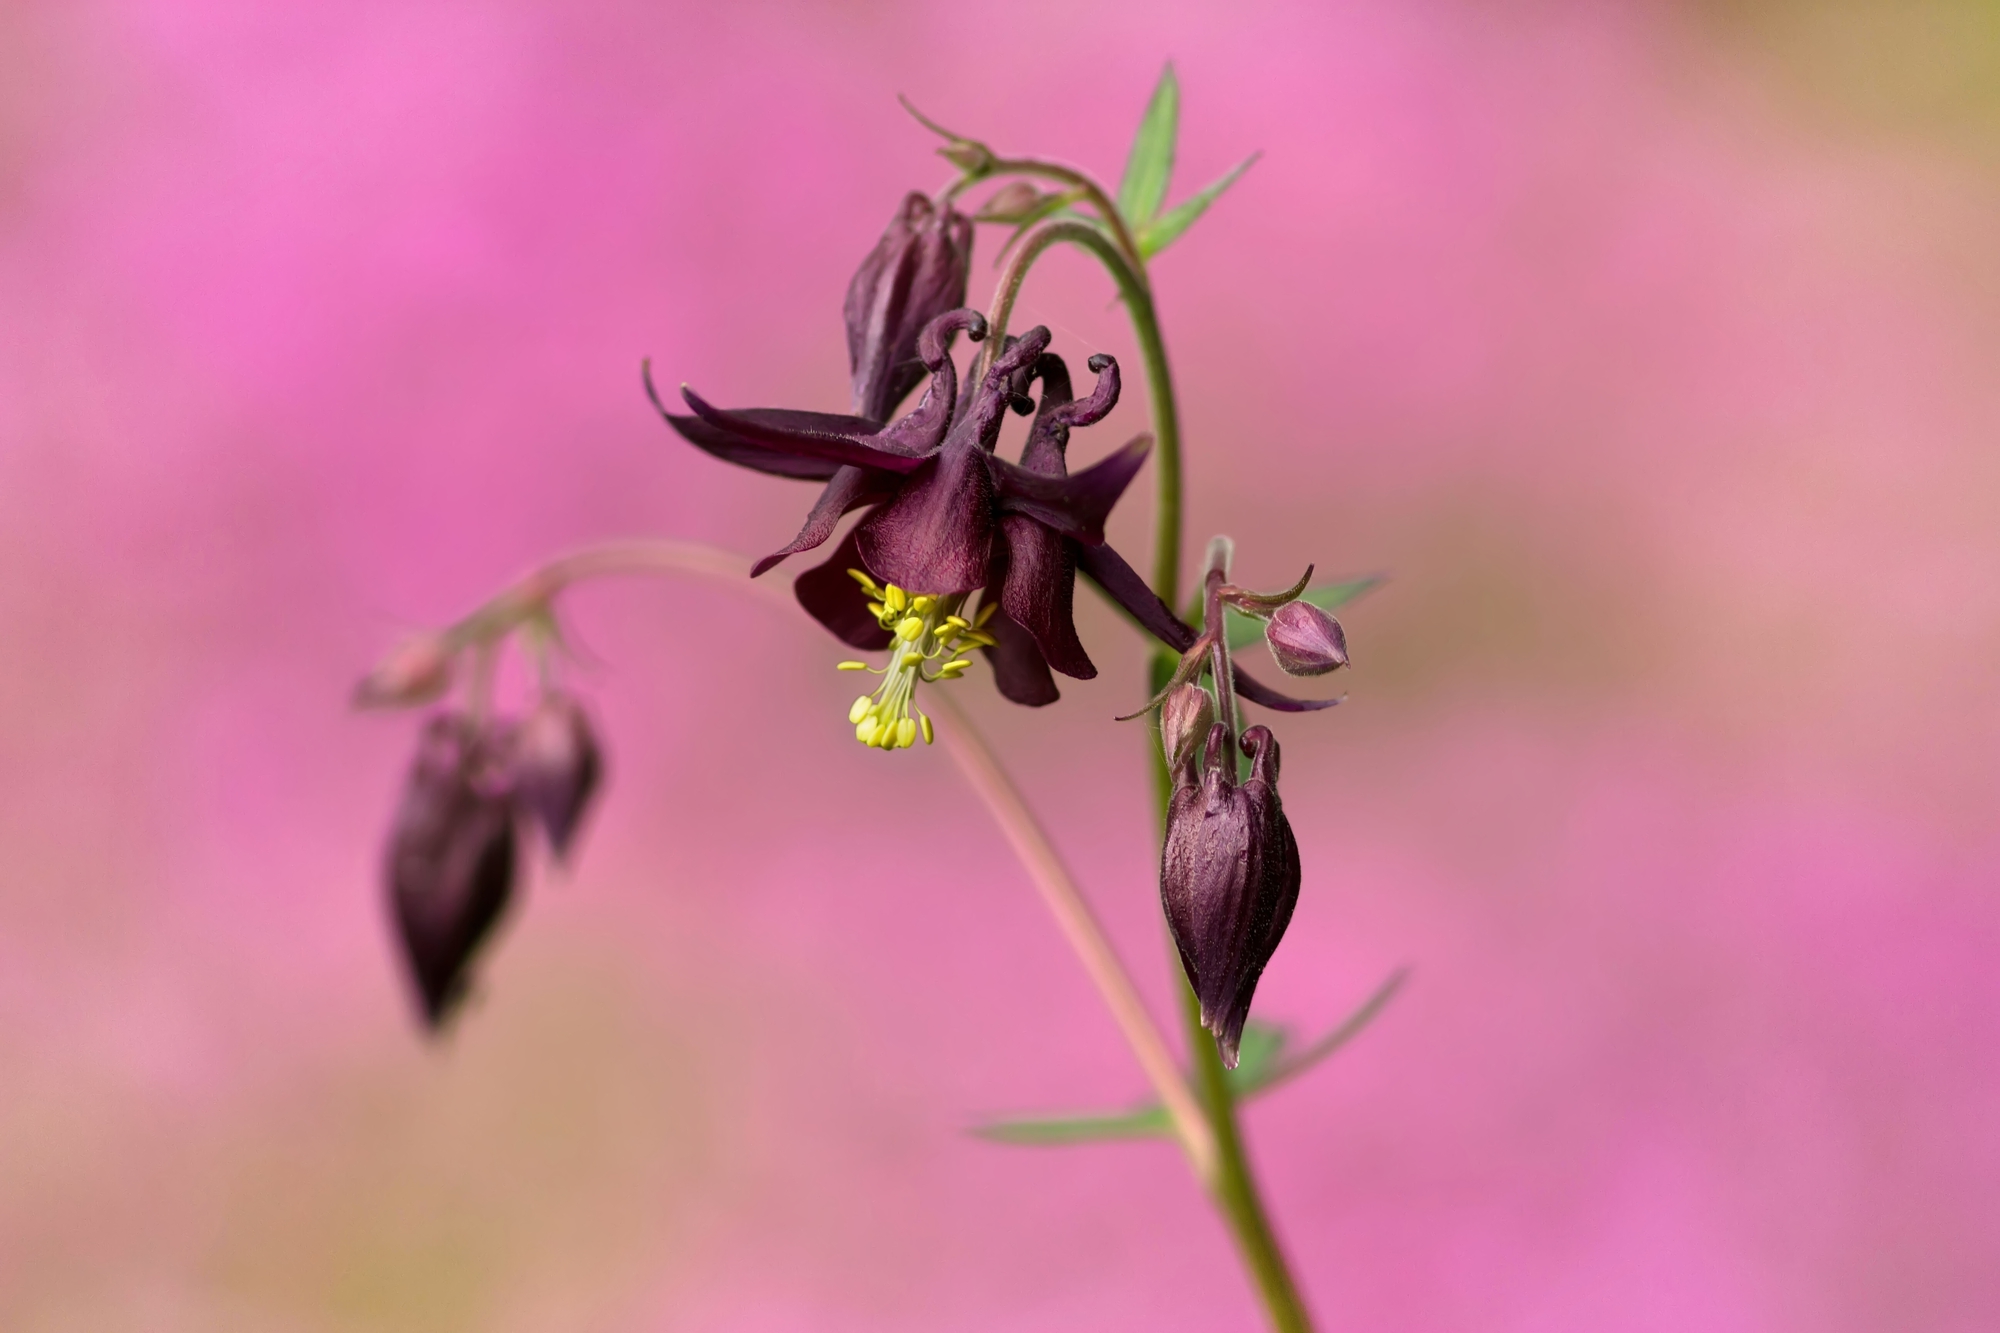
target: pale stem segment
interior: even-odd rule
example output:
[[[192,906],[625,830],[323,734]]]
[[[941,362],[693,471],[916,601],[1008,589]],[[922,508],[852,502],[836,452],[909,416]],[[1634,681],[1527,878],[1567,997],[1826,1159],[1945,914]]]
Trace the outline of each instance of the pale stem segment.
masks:
[[[941,692],[934,706],[950,718],[943,737],[968,782],[986,804],[1091,979],[1166,1110],[1195,1176],[1210,1190],[1217,1189],[1215,1135],[1204,1112],[1097,919],[1048,836],[962,706]]]

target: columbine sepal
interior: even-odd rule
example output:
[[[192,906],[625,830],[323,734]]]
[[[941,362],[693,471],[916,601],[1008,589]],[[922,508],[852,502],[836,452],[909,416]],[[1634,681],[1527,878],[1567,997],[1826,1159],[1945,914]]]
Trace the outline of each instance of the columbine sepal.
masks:
[[[510,732],[507,745],[507,768],[516,808],[539,823],[556,860],[565,859],[577,829],[602,776],[602,753],[587,715],[577,700],[560,691],[549,691]]]
[[[385,859],[387,885],[403,951],[428,1024],[435,1030],[449,1017],[466,993],[471,963],[506,908],[512,891],[516,859],[514,827],[506,782],[490,737],[465,714],[444,712],[426,723],[395,815]]]
[[[1277,793],[1279,749],[1270,729],[1257,725],[1243,732],[1242,747],[1251,757],[1251,776],[1239,786],[1230,728],[1219,722],[1210,727],[1203,745],[1188,744],[1176,766],[1161,864],[1161,896],[1169,926],[1200,1007],[1202,1024],[1214,1036],[1224,1065],[1232,1069],[1257,982],[1287,928],[1298,898],[1301,876],[1298,848]]]

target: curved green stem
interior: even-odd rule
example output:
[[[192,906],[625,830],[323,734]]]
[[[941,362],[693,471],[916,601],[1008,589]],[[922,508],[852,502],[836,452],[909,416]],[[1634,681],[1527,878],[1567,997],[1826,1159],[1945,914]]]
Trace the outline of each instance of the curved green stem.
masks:
[[[1113,277],[1126,306],[1144,360],[1156,438],[1155,464],[1159,472],[1153,570],[1154,591],[1170,606],[1178,603],[1183,530],[1183,478],[1177,403],[1162,334],[1144,261],[1116,209],[1095,181],[1054,164],[1002,160],[993,171],[1043,175],[1082,189],[1105,218],[1111,234],[1086,222],[1066,218],[1041,225],[1025,237],[1001,275],[989,313],[986,345],[974,367],[977,375],[1001,344],[1020,288],[1036,258],[1056,243],[1074,243],[1097,257]],[[1214,1173],[1204,1184],[1228,1224],[1274,1329],[1282,1333],[1312,1333],[1310,1317],[1265,1210],[1243,1148],[1233,1093],[1213,1040],[1200,1023],[1199,1005],[1183,978],[1184,1017],[1190,1056],[1214,1140]],[[1172,787],[1163,757],[1156,749],[1153,764],[1163,824]],[[1175,654],[1161,648],[1153,659],[1154,691],[1175,668]]]

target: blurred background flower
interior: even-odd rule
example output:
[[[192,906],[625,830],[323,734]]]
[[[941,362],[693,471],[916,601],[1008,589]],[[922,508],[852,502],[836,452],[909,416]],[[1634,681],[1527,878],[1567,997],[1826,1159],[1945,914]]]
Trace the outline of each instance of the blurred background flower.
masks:
[[[593,585],[570,608],[616,769],[567,879],[537,869],[449,1042],[420,1040],[391,948],[377,865],[409,727],[345,709],[354,676],[410,630],[447,621],[544,554],[590,538],[658,532],[759,552],[810,500],[680,445],[643,399],[639,358],[726,401],[846,407],[841,302],[847,280],[901,194],[948,178],[894,93],[993,143],[1116,170],[1162,59],[1181,71],[1183,182],[1266,156],[1154,270],[1188,417],[1194,536],[1234,532],[1244,583],[1389,570],[1391,582],[1348,609],[1350,705],[1285,730],[1285,798],[1307,869],[1295,920],[1258,993],[1260,1017],[1329,1023],[1405,960],[1416,980],[1354,1047],[1249,1113],[1262,1170],[1309,1295],[1330,1328],[1970,1330],[2000,1324],[2000,671],[2000,16],[1977,0],[1504,6],[1425,0],[1243,6],[256,4],[17,2],[0,11],[0,1321],[15,1330],[867,1330],[1247,1327],[1256,1316],[1219,1228],[1162,1143],[1037,1154],[966,1137],[980,1114],[1133,1099],[1142,1082],[985,816],[933,752],[890,761],[854,745],[822,631],[704,584]],[[1108,720],[1144,701],[1140,645],[1090,596],[1078,605],[1101,674],[1035,715],[974,692],[1157,1005],[1169,997],[1140,734]],[[1015,320],[1139,364],[1089,260],[1058,254],[1037,271]],[[950,874],[895,877],[868,855],[888,833]],[[1142,428],[1137,393],[1073,464]],[[1136,490],[1111,539],[1136,549],[1146,518]]]

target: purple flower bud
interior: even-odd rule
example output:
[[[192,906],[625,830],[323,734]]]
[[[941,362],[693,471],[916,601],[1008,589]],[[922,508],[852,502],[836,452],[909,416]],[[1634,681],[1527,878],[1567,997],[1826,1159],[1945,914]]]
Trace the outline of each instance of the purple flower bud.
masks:
[[[354,703],[361,707],[406,707],[429,702],[441,696],[451,684],[455,655],[443,636],[435,633],[422,633],[402,642],[355,688]]]
[[[1343,628],[1331,614],[1305,601],[1293,601],[1276,608],[1266,625],[1266,641],[1274,660],[1281,670],[1292,676],[1315,676],[1327,674],[1349,664]]]
[[[1178,768],[1190,755],[1194,747],[1204,743],[1215,720],[1214,702],[1208,691],[1197,685],[1190,684],[1180,686],[1169,692],[1161,707],[1160,719],[1164,751],[1170,768]]]
[[[582,815],[601,777],[601,754],[586,713],[572,697],[554,692],[545,694],[533,710],[512,730],[507,753],[507,766],[516,807],[539,822],[557,859],[565,856]]]
[[[1278,746],[1268,727],[1247,728],[1242,742],[1253,758],[1251,776],[1239,786],[1230,728],[1218,722],[1209,729],[1202,755],[1191,744],[1177,765],[1162,856],[1161,887],[1163,906],[1189,980],[1200,1003],[1202,1024],[1215,1036],[1224,1064],[1232,1069],[1256,984],[1289,923],[1299,892],[1301,873],[1297,846],[1277,795]]]
[[[928,374],[916,348],[920,333],[932,319],[964,304],[975,229],[971,220],[946,205],[940,208],[921,192],[908,194],[882,237],[850,282],[844,309],[852,379],[853,409],[856,415],[878,423],[887,421],[895,408]]]
[[[406,959],[431,1028],[439,1027],[465,995],[470,962],[509,903],[515,863],[513,818],[504,785],[495,773],[486,739],[466,715],[449,713],[431,717],[420,740],[391,829],[386,858],[387,884]]]

